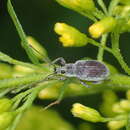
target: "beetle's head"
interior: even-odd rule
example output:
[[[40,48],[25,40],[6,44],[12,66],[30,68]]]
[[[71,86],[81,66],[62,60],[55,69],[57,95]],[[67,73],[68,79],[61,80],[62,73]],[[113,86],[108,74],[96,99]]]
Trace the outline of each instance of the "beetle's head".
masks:
[[[63,65],[63,67],[56,67],[54,68],[54,72],[57,74],[65,74],[66,73],[66,69]]]
[[[64,66],[56,67],[55,69],[55,73],[58,74],[64,74],[65,76],[72,77],[75,75],[75,68],[74,64],[67,64]]]

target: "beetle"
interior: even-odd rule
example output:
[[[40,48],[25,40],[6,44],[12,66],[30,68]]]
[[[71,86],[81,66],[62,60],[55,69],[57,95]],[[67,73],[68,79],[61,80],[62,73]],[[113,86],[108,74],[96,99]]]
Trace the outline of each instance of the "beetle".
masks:
[[[85,81],[90,81],[94,83],[99,83],[107,79],[110,73],[109,74],[109,70],[105,64],[99,61],[95,60],[79,60],[74,63],[66,63],[66,61],[61,57],[58,58],[51,62],[50,59],[47,58],[42,61],[49,63],[47,64],[52,65],[53,65],[54,69],[54,73],[53,73],[49,75],[44,79],[40,81],[37,82],[39,83],[45,81],[54,77],[56,77],[57,80],[59,77],[56,76],[60,75],[61,80],[65,80],[66,78],[73,77],[77,78],[83,86],[89,87],[86,83]],[[53,102],[44,108],[44,110],[45,110],[50,107],[54,105],[59,103],[61,100],[63,98],[66,86],[65,82],[64,85],[62,87],[61,92],[58,99],[54,102]],[[41,55],[37,50],[30,45],[30,46],[33,50]],[[60,63],[59,66],[57,66],[55,65],[59,63]]]
[[[59,62],[61,66],[57,67],[55,67],[54,73],[57,74],[58,74],[68,77],[73,77],[77,78],[80,82],[82,84],[87,87],[89,86],[84,82],[86,81],[90,81],[94,83],[99,83],[106,79],[109,75],[109,70],[106,65],[101,62],[100,62],[96,60],[79,60],[74,63],[65,63],[67,62],[63,59],[65,58],[59,57],[61,58],[58,58],[51,63],[55,64]]]
[[[65,59],[61,57],[58,58],[51,62],[49,58],[48,60],[47,56],[44,60],[45,62],[49,63],[49,64],[54,66],[54,73],[46,77],[48,78],[45,79],[49,79],[53,78],[54,74],[56,77],[56,75],[60,75],[60,79],[63,80],[66,78],[64,77],[74,77],[78,79],[82,85],[87,86],[85,87],[89,87],[86,83],[85,81],[90,81],[94,83],[100,83],[105,80],[106,80],[110,73],[109,74],[109,70],[105,64],[99,61],[95,60],[79,60],[74,63],[66,63]],[[30,45],[29,45],[34,51],[38,53],[42,56],[42,54],[41,54],[34,48]],[[58,66],[54,65],[58,63],[60,63],[60,66],[56,67]]]

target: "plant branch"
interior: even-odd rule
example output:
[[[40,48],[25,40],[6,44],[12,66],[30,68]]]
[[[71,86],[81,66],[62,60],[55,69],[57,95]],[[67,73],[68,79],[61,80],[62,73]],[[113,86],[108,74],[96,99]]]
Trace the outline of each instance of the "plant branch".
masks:
[[[29,46],[28,42],[26,38],[26,35],[17,17],[13,7],[10,0],[7,1],[7,6],[9,14],[10,15],[15,26],[19,35],[22,42],[21,41],[22,46],[25,50],[30,60],[35,64],[39,64],[38,58],[35,56],[32,50]]]
[[[97,59],[100,61],[103,61],[104,49],[103,47],[100,47],[98,51]],[[101,39],[101,44],[102,46],[106,46],[107,36],[109,35],[105,34],[104,34]]]
[[[113,54],[113,52],[111,48],[104,46],[98,42],[90,38],[88,38],[88,42],[93,45],[99,47],[101,47],[110,53]]]

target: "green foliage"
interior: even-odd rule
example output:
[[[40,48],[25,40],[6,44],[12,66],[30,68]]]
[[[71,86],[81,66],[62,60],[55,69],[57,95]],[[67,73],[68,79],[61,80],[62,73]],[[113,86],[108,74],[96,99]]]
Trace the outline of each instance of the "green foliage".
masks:
[[[77,29],[65,23],[56,23],[54,27],[55,32],[60,35],[59,39],[64,47],[76,47],[87,46],[88,43],[98,47],[97,60],[105,63],[110,71],[110,75],[108,80],[106,80],[99,84],[95,84],[88,82],[86,83],[92,87],[86,88],[78,82],[75,78],[71,78],[64,81],[58,80],[55,76],[49,75],[54,73],[54,66],[52,64],[45,48],[40,45],[33,37],[26,35],[18,19],[10,0],[8,0],[7,5],[8,11],[15,26],[21,40],[21,45],[25,50],[29,58],[32,63],[26,63],[15,59],[1,52],[0,53],[0,61],[5,62],[0,64],[0,70],[1,68],[0,77],[0,97],[3,99],[0,99],[0,121],[5,125],[0,125],[0,129],[15,130],[16,126],[17,128],[18,130],[22,129],[26,129],[31,130],[36,129],[39,125],[39,130],[42,129],[50,130],[53,129],[59,130],[63,128],[66,130],[73,130],[74,128],[69,124],[62,120],[56,112],[48,110],[43,112],[37,112],[40,108],[31,108],[31,110],[25,114],[22,120],[22,126],[19,122],[24,112],[30,108],[37,96],[42,99],[57,99],[56,101],[44,108],[47,108],[58,103],[65,97],[86,95],[98,93],[103,92],[103,101],[100,106],[100,110],[103,115],[102,115],[96,110],[78,103],[74,104],[72,110],[73,115],[80,118],[94,123],[97,122],[102,122],[107,123],[109,129],[117,130],[125,126],[127,130],[130,130],[130,99],[129,95],[130,85],[130,68],[124,60],[120,50],[119,39],[121,34],[130,31],[130,15],[129,17],[130,9],[129,0],[111,0],[107,8],[103,0],[97,0],[96,4],[93,0],[56,0],[59,4],[65,7],[75,11],[84,16],[92,20],[93,24],[88,28],[90,36],[86,35],[87,34],[81,32]],[[113,66],[109,64],[104,61],[104,51],[111,53],[117,60],[126,74],[122,74]],[[127,92],[126,99],[119,100],[117,95],[116,95],[115,91],[123,91]],[[15,96],[9,100],[3,97],[8,93],[15,93]],[[107,47],[108,37],[110,37],[111,41],[109,40],[111,46]],[[87,125],[82,125],[84,126],[78,128],[81,130],[87,128]],[[96,7],[97,3],[100,6],[100,10]],[[97,37],[100,41],[95,40]],[[53,121],[49,120],[53,117]],[[92,129],[89,126],[88,129]],[[19,126],[17,127],[17,123]]]

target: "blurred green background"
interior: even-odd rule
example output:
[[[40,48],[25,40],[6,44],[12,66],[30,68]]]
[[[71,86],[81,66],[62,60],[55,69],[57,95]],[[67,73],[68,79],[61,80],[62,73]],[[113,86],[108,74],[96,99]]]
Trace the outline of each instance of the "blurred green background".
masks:
[[[78,28],[80,31],[85,33],[88,35],[87,29],[92,23],[90,20],[82,16],[77,13],[63,7],[58,4],[53,0],[12,0],[13,4],[14,7],[18,17],[27,35],[30,35],[37,39],[47,50],[49,55],[52,60],[57,58],[58,57],[64,57],[67,61],[68,62],[74,62],[79,59],[85,57],[90,57],[95,59],[96,57],[97,52],[97,48],[91,45],[88,45],[84,47],[74,48],[65,48],[59,43],[58,38],[58,37],[53,30],[54,24],[57,22],[66,22],[66,23]],[[20,43],[20,39],[12,22],[8,14],[6,7],[6,0],[1,0],[0,3],[0,51],[1,51],[7,54],[16,59],[24,61],[29,61],[29,60],[23,49],[21,48]],[[60,112],[61,116],[68,121],[72,123],[76,129],[80,123],[83,122],[82,120],[72,117],[71,112],[70,114],[71,105],[76,102],[79,102],[83,104],[91,107],[98,108],[99,105],[101,100],[101,94],[97,94],[99,95],[94,95],[78,97],[69,99],[65,99],[61,103],[61,104],[54,107],[53,108]],[[130,67],[130,37],[128,33],[124,33],[126,34],[121,35],[120,42],[121,50],[125,59]],[[104,60],[112,64],[118,68],[118,70],[124,73],[120,66],[116,60],[113,56],[108,54],[109,53],[105,53],[105,55]],[[95,125],[99,130],[104,128],[105,129],[106,129],[104,124],[99,123]],[[39,100],[35,102],[38,104],[44,104]],[[50,101],[46,101],[46,104],[51,102]],[[108,43],[108,46],[110,46],[110,43]],[[105,1],[108,2],[107,0]]]

